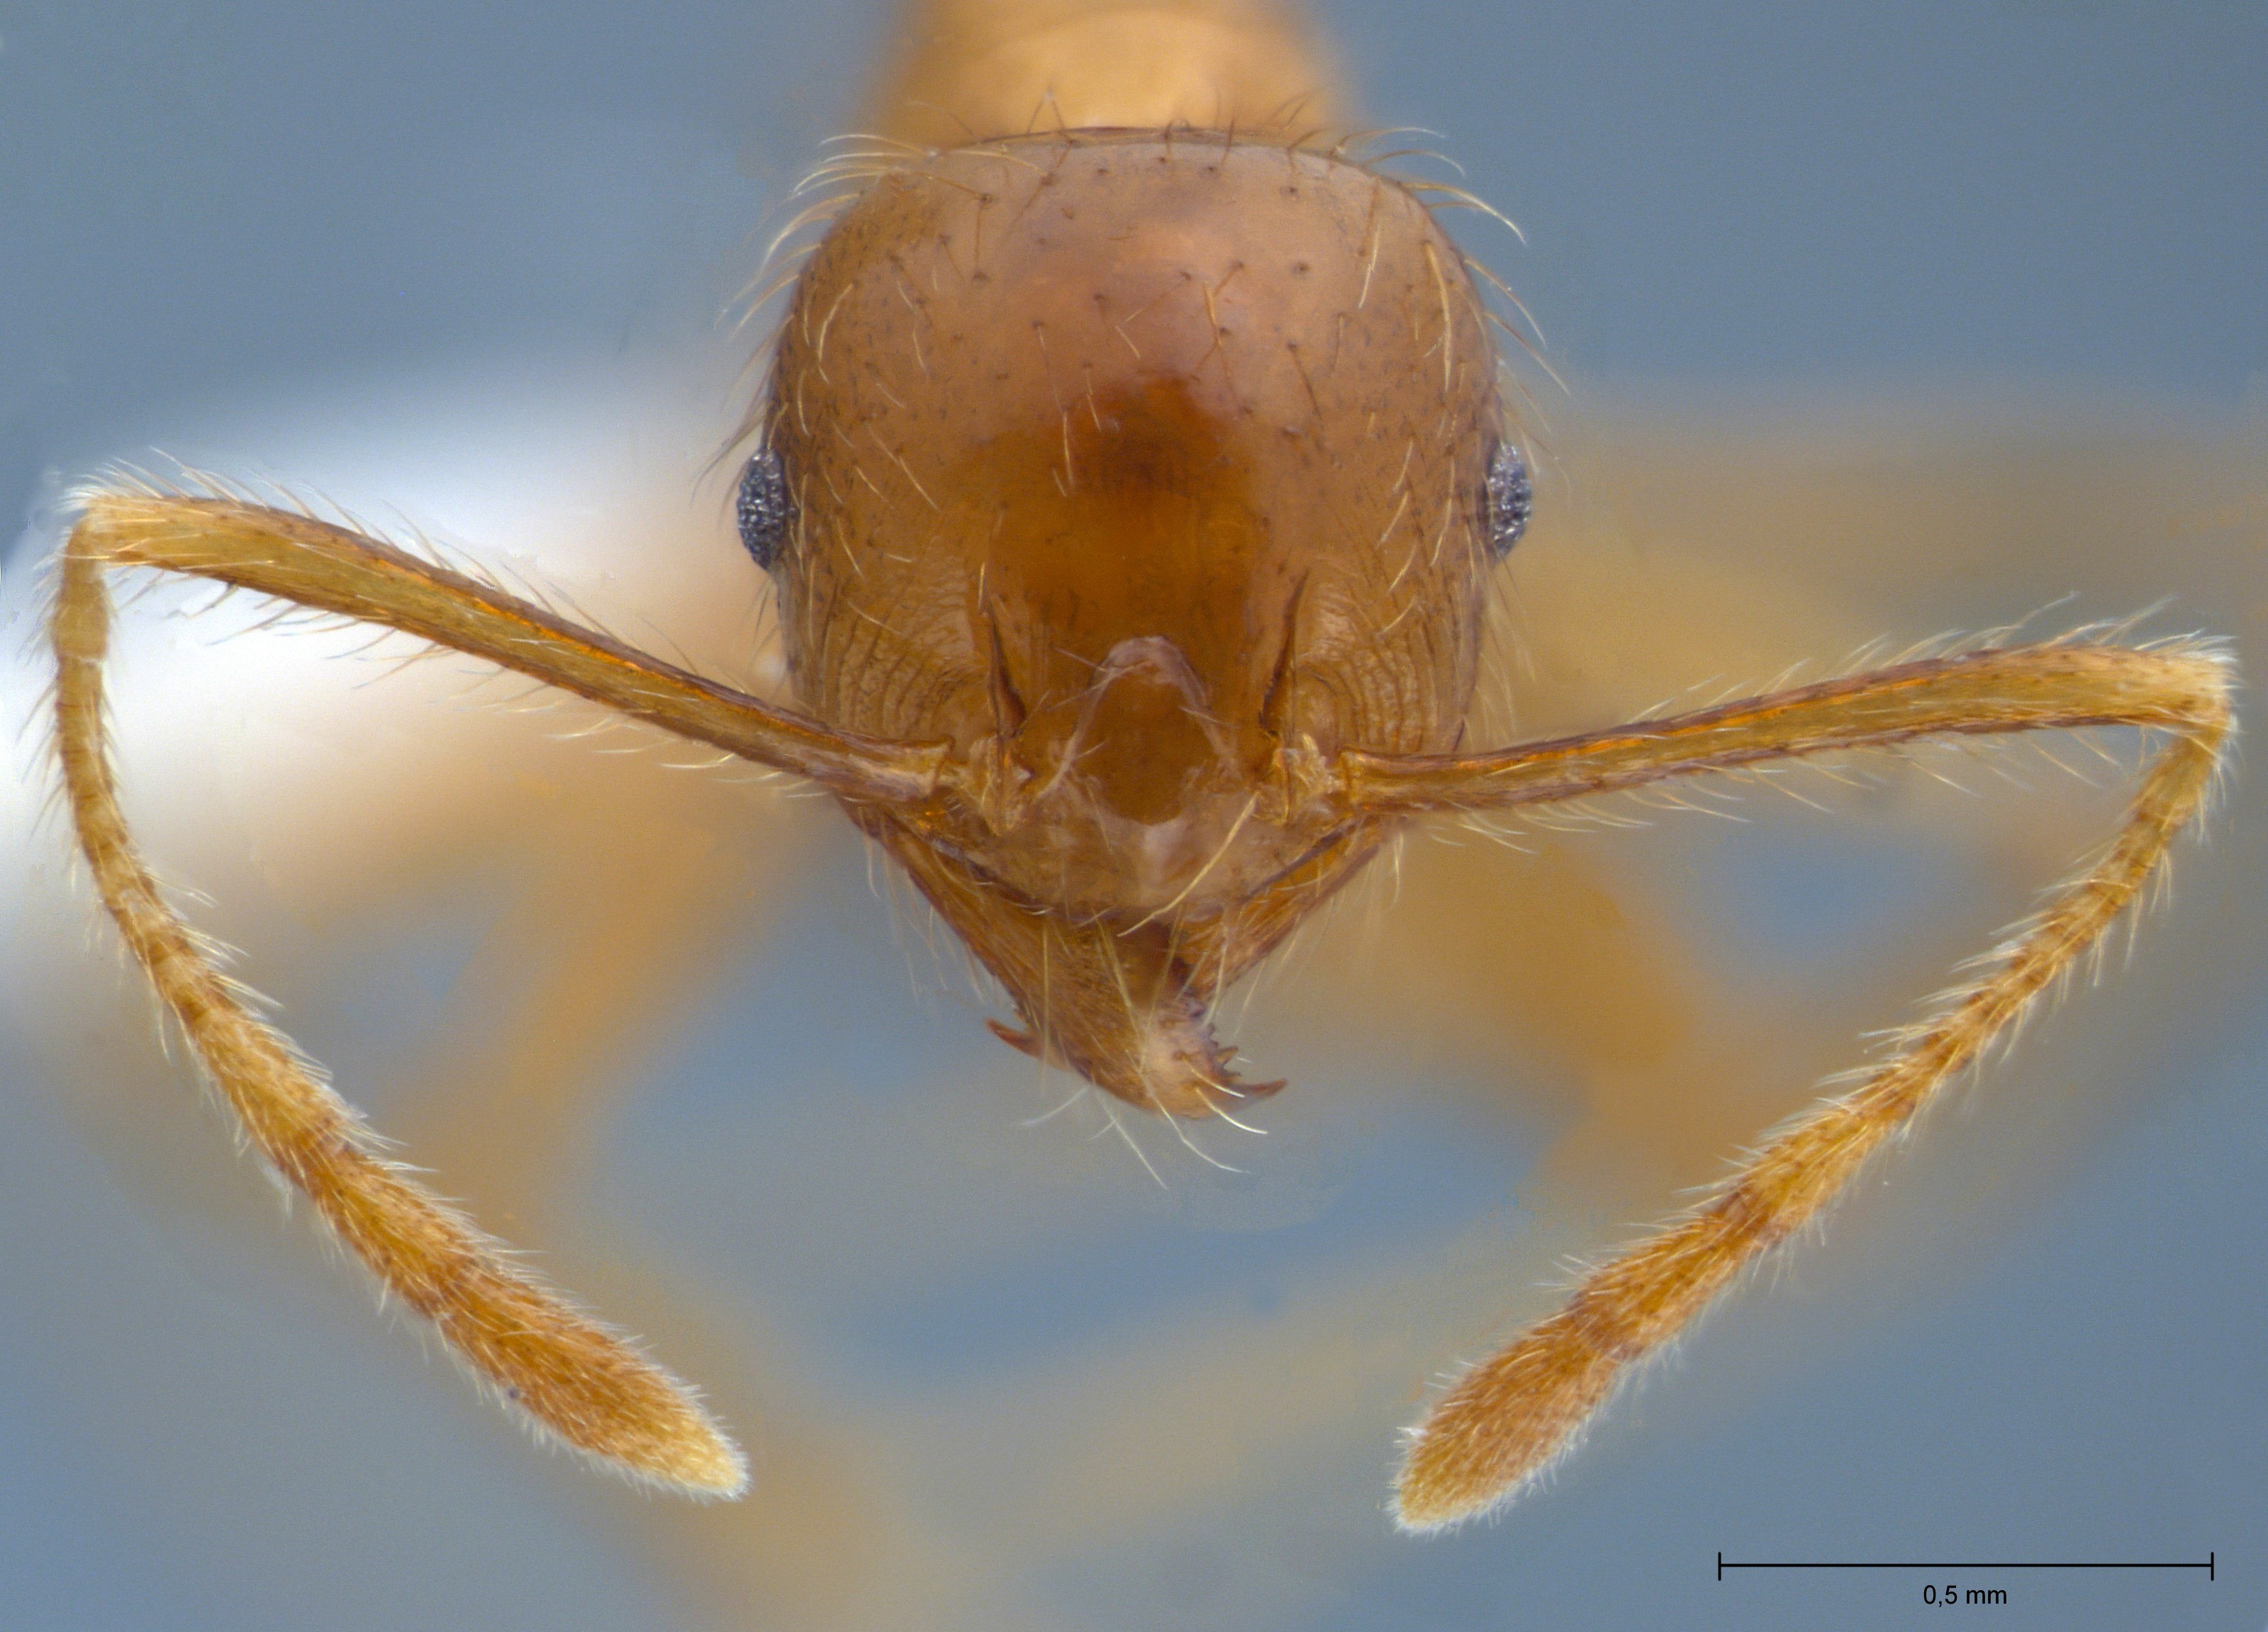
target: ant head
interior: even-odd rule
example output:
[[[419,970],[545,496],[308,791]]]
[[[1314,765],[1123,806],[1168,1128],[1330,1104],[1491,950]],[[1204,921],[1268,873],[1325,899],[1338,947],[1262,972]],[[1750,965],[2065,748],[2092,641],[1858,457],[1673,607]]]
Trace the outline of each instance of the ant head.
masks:
[[[791,665],[804,704],[829,723],[888,738],[1003,745],[1056,879],[1089,871],[1121,908],[1185,887],[1291,753],[1440,751],[1454,741],[1473,685],[1486,576],[1509,533],[1496,468],[1506,443],[1485,315],[1457,251],[1412,195],[1366,169],[1314,152],[1176,133],[1085,132],[1007,141],[923,157],[884,175],[844,210],[803,276],[782,332],[764,435],[789,502],[758,504],[757,520],[794,514],[776,559]],[[1276,848],[1256,833],[1250,864],[1217,868],[1213,886],[1233,893]]]

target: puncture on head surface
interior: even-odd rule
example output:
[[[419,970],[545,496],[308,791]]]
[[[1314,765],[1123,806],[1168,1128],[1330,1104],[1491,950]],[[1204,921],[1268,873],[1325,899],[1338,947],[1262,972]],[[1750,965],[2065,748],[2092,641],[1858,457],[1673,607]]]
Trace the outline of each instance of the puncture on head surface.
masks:
[[[357,1120],[233,995],[148,877],[119,813],[100,723],[109,565],[185,571],[421,635],[827,787],[1007,988],[1023,1029],[1001,1034],[1147,1109],[1202,1117],[1263,1087],[1238,1082],[1208,1020],[1211,1001],[1406,821],[1430,812],[1506,809],[1791,757],[1958,735],[2122,722],[2169,736],[2112,847],[1881,1065],[1772,1143],[1711,1202],[1594,1274],[1564,1310],[1465,1376],[1417,1431],[1399,1495],[1405,1524],[1449,1524],[1504,1499],[1557,1453],[1628,1370],[1675,1334],[1745,1263],[1825,1207],[1860,1164],[2110,924],[2198,806],[2228,730],[2225,664],[2195,643],[2139,648],[2080,640],[1967,651],[1576,739],[1477,752],[1462,740],[1487,578],[1531,502],[1480,298],[1418,195],[1291,123],[1322,117],[1314,98],[1220,100],[1224,58],[1183,39],[1159,48],[1215,98],[1210,129],[1190,128],[1183,83],[1151,74],[1132,89],[1050,58],[1020,80],[978,74],[1013,114],[969,91],[946,101],[961,129],[941,138],[910,116],[895,146],[865,154],[796,286],[737,507],[745,541],[777,584],[798,710],[771,707],[690,675],[482,583],[304,515],[122,483],[91,490],[64,556],[55,618],[58,737],[71,810],[105,902],[256,1143],[396,1295],[430,1318],[472,1366],[565,1441],[665,1484],[730,1493],[745,1477],[736,1453],[677,1383],[552,1295],[374,1152]],[[964,32],[924,61],[987,62],[1010,45],[939,7]],[[1062,114],[1057,129],[1028,134],[1034,105]]]

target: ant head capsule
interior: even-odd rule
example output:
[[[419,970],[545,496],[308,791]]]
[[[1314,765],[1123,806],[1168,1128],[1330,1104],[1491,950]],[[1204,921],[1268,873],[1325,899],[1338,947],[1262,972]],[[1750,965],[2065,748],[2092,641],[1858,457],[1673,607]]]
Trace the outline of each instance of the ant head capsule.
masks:
[[[954,790],[910,822],[870,806],[857,814],[1019,997],[1035,1031],[1017,1040],[1138,1105],[1201,1117],[1233,1077],[1185,972],[1254,956],[1367,856],[1384,834],[1318,795],[1318,772],[1342,754],[1446,754],[1459,742],[1478,665],[1495,508],[1478,504],[1508,430],[1487,314],[1462,257],[1417,192],[1336,154],[1213,134],[1101,130],[1009,138],[894,164],[849,198],[801,276],[780,336],[762,427],[804,504],[774,573],[783,647],[799,702],[833,727],[939,749]],[[1064,936],[1108,925],[1108,951],[1074,976]]]
[[[1491,457],[1484,495],[1488,544],[1492,558],[1501,562],[1525,533],[1533,511],[1534,498],[1532,475],[1520,447],[1508,441],[1499,443]]]
[[[1072,889],[1083,909],[1146,912],[1196,884],[1182,909],[1233,899],[1304,852],[1314,838],[1245,817],[1282,754],[1445,752],[1456,739],[1476,679],[1494,513],[1475,506],[1506,430],[1487,316],[1461,255],[1418,196],[1381,174],[1318,151],[1130,132],[1079,132],[1005,140],[911,161],[874,180],[843,212],[802,277],[777,352],[763,435],[798,474],[799,544],[779,567],[783,634],[803,706],[843,726],[902,741],[948,741],[961,755],[1005,750],[1008,782],[1043,791],[987,865],[1016,887]],[[1130,886],[1127,856],[1152,870]]]
[[[793,521],[794,507],[778,452],[769,445],[759,447],[746,467],[738,489],[734,513],[741,542],[759,567],[770,573]]]

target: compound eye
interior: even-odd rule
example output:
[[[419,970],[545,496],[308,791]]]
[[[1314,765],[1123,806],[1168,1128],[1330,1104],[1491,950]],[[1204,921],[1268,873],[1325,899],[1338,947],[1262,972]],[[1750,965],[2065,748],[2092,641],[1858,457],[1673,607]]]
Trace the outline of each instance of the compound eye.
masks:
[[[1533,483],[1529,470],[1521,451],[1511,442],[1500,442],[1491,453],[1485,483],[1484,513],[1489,546],[1492,560],[1501,561],[1526,531],[1534,506]]]
[[[747,463],[738,489],[735,513],[741,542],[761,569],[771,572],[794,519],[794,504],[778,454],[768,446],[759,448]]]

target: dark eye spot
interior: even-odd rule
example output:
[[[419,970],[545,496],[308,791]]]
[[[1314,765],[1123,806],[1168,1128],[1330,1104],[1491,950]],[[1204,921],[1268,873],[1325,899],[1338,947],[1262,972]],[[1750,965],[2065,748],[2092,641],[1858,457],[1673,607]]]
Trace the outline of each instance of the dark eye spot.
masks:
[[[761,569],[771,571],[793,521],[794,505],[778,454],[770,447],[762,447],[750,458],[738,489],[735,513],[741,542]]]
[[[1511,442],[1500,442],[1491,453],[1485,482],[1484,511],[1491,557],[1500,562],[1524,533],[1533,511],[1534,496],[1531,474],[1521,451]]]

